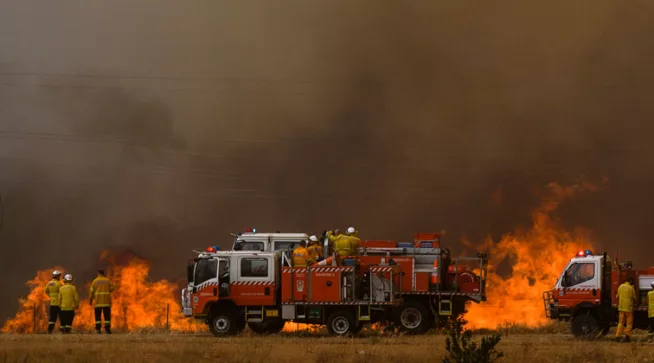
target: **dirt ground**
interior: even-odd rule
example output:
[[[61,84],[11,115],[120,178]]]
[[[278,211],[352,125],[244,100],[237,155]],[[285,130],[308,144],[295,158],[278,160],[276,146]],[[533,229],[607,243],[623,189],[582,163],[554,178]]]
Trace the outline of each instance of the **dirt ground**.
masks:
[[[352,338],[336,338],[325,336],[299,336],[295,333],[264,337],[246,334],[231,338],[215,338],[206,334],[135,334],[94,335],[90,334],[52,335],[0,335],[0,362],[45,362],[176,362],[289,362],[339,362],[372,362],[377,363],[440,362],[445,352],[445,336],[432,334],[421,336],[368,336]],[[610,337],[597,341],[580,341],[567,334],[509,334],[505,335],[498,347],[505,355],[501,362],[654,362],[654,343],[648,341],[644,335],[637,335],[631,343],[617,343]]]

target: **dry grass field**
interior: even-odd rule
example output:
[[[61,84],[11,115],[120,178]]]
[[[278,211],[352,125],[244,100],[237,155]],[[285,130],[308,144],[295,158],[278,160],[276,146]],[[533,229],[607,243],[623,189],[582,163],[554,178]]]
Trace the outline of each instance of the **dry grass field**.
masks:
[[[294,333],[263,337],[246,333],[238,337],[219,339],[206,334],[149,334],[141,333],[105,335],[80,334],[62,335],[0,335],[0,363],[15,362],[47,363],[52,362],[91,362],[95,363],[112,362],[258,362],[273,363],[280,362],[315,362],[326,363],[371,362],[378,363],[441,362],[445,349],[445,336],[433,334],[415,337],[370,335],[353,338],[335,338],[321,335],[304,336]],[[566,334],[522,331],[518,332],[504,331],[504,336],[498,348],[506,354],[500,361],[505,362],[654,362],[654,344],[648,341],[644,335],[639,335],[630,343],[619,343],[610,338],[598,341],[579,341]]]

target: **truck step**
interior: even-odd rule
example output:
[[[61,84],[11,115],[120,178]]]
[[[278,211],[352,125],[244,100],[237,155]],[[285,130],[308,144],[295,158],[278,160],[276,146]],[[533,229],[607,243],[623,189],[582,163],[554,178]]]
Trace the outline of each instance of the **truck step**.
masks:
[[[247,322],[250,323],[259,323],[263,322],[263,319],[259,318],[251,318],[247,319]]]

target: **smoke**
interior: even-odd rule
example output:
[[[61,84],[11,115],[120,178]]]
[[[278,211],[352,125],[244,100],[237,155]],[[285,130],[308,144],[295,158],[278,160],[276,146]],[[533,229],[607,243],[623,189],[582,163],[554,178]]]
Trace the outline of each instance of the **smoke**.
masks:
[[[332,1],[319,4],[296,1],[198,2],[183,4],[173,1],[66,3],[7,1],[0,4],[0,185],[4,208],[0,270],[5,278],[0,317],[11,314],[27,280],[36,269],[63,264],[81,279],[93,277],[102,249],[130,249],[151,260],[155,277],[178,278],[191,248],[213,244],[230,245],[229,232],[250,226],[265,230],[320,232],[327,228],[357,225],[363,238],[410,239],[413,232],[446,229],[448,243],[456,250],[461,236],[477,241],[489,234],[497,236],[529,221],[531,208],[538,204],[535,191],[554,180],[566,184],[585,174],[591,180],[609,177],[607,189],[580,197],[560,209],[562,220],[571,226],[582,225],[594,231],[599,246],[641,265],[651,263],[644,257],[654,252],[648,233],[652,204],[654,105],[650,100],[654,46],[650,40],[652,4],[643,0],[623,4],[601,0],[589,7],[561,1],[419,2]]]

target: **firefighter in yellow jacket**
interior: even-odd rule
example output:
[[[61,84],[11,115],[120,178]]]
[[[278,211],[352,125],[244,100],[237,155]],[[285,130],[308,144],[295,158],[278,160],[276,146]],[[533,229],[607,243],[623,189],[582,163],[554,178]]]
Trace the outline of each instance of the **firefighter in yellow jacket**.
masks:
[[[60,279],[61,281],[61,272],[55,269],[52,274],[52,280],[48,282],[45,288],[45,293],[49,298],[49,312],[48,333],[51,334],[55,327],[55,325],[60,313],[59,300],[59,292],[62,285]],[[60,323],[60,328],[63,332],[63,327]]]
[[[72,285],[73,277],[69,274],[64,275],[64,285],[60,287],[58,298],[58,303],[60,307],[60,323],[63,327],[63,332],[70,334],[75,314],[75,309],[79,308],[79,297],[76,289],[74,285]]]
[[[618,325],[616,334],[616,338],[620,339],[624,331],[627,343],[630,339],[631,332],[633,325],[633,315],[634,305],[636,301],[636,294],[633,286],[634,280],[632,277],[628,277],[628,281],[619,286],[617,293],[619,317]]]
[[[651,283],[652,290],[648,292],[648,316],[650,325],[649,330],[649,335],[652,336],[654,335],[654,282]]]
[[[318,241],[318,239],[315,235],[311,235],[309,239],[308,253],[311,260],[315,262],[315,261],[319,261],[322,259],[323,255],[323,250]]]
[[[356,231],[353,227],[349,227],[346,234],[337,234],[329,230],[326,235],[329,240],[333,243],[333,251],[337,253],[341,257],[351,256],[355,256],[358,254],[358,250],[360,243],[360,239],[355,236]]]
[[[114,287],[110,280],[105,275],[105,270],[100,269],[96,278],[91,284],[89,296],[89,303],[94,306],[95,320],[95,328],[97,333],[101,335],[102,317],[104,314],[104,326],[106,334],[111,334],[111,294],[114,290]]]
[[[302,240],[300,243],[300,245],[293,250],[292,255],[293,267],[306,267],[310,263],[314,262],[309,255],[308,250],[306,246],[306,241]]]

